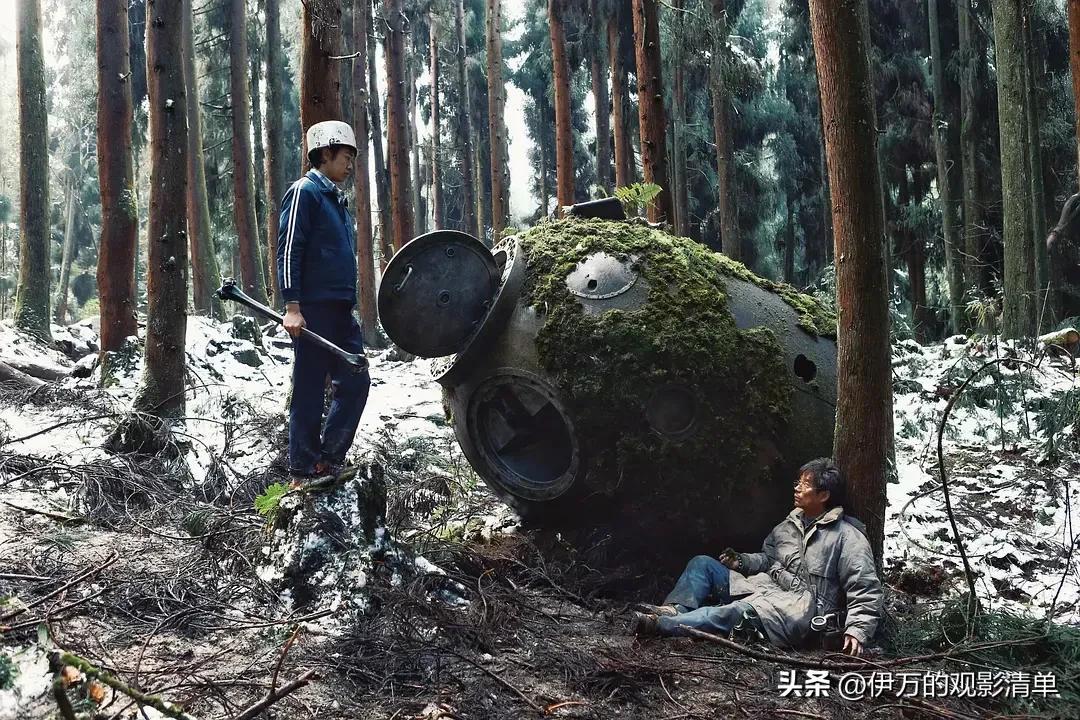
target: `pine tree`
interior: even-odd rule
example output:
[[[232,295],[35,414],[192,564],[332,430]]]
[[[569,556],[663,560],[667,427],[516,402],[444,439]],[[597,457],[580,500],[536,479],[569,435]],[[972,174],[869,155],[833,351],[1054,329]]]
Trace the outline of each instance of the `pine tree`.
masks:
[[[304,134],[302,164],[307,165],[306,130],[321,121],[342,120],[340,70],[340,62],[330,58],[340,54],[342,9],[340,0],[308,0],[302,4],[303,33],[301,49],[300,98],[301,127]]]
[[[1036,329],[1034,246],[1029,213],[1028,130],[1026,114],[1025,69],[1021,0],[993,0],[995,59],[997,73],[1002,195],[1004,219],[1004,291],[1002,333],[1009,338],[1033,336]]]
[[[20,0],[17,4],[17,49],[19,113],[20,213],[20,265],[14,319],[16,327],[45,341],[51,340],[50,315],[50,237],[48,177],[47,119],[40,0]]]
[[[891,442],[892,405],[888,297],[883,254],[884,222],[874,120],[873,87],[869,63],[868,33],[863,30],[867,9],[865,0],[836,4],[826,0],[810,0],[810,18],[820,86],[828,169],[833,200],[833,222],[837,262],[836,291],[839,310],[835,458],[847,478],[847,492],[851,513],[864,522],[876,558],[880,564],[884,535],[887,463]]]
[[[277,243],[279,229],[280,203],[285,191],[283,129],[281,113],[276,111],[268,111],[265,124],[265,172],[267,203],[267,241],[268,274],[272,302],[275,307],[281,307],[282,301],[276,269]],[[281,48],[280,13],[279,0],[266,0],[265,10],[266,30],[266,79],[267,107],[272,110],[283,107],[284,82],[282,77],[285,66]]]
[[[737,212],[734,193],[733,148],[732,132],[729,112],[730,98],[725,73],[729,29],[727,13],[726,0],[712,0],[713,41],[710,80],[712,94],[714,135],[716,148],[717,176],[717,205],[720,221],[721,244],[723,253],[736,260],[742,259],[741,241],[738,235]]]
[[[462,200],[462,232],[473,233],[477,231],[476,194],[475,175],[473,171],[475,164],[472,135],[470,82],[466,68],[467,42],[465,27],[465,17],[464,0],[455,0],[455,17],[456,61],[458,89],[461,94],[457,109],[457,135],[460,154],[459,163],[463,189]]]
[[[414,236],[414,220],[413,195],[410,185],[409,120],[406,105],[407,97],[405,59],[404,55],[406,46],[405,19],[401,0],[386,0],[383,21],[386,25],[386,34],[384,42],[387,90],[387,150],[390,179],[390,193],[389,200],[392,218],[393,249],[397,251]]]
[[[181,417],[185,412],[185,356],[188,255],[186,228],[186,202],[188,135],[186,115],[186,93],[183,72],[183,3],[155,2],[147,7],[146,40],[151,163],[148,231],[147,298],[147,326],[144,350],[144,371],[134,405],[136,410],[164,418]]]
[[[557,201],[560,208],[574,204],[574,180],[575,168],[573,160],[573,133],[571,123],[570,96],[570,74],[566,52],[566,34],[564,24],[565,0],[548,0],[548,18],[553,64],[552,82],[554,93],[554,102],[556,135],[555,152],[557,179]]]
[[[490,200],[492,236],[495,242],[499,240],[509,218],[509,169],[507,163],[507,139],[504,116],[505,112],[506,93],[503,81],[502,24],[501,0],[486,0],[486,33],[488,110],[491,196]]]
[[[127,337],[137,333],[134,269],[138,227],[132,161],[132,131],[133,115],[128,42],[128,0],[97,0],[97,63],[98,93],[97,144],[102,223],[99,244],[97,276],[100,314],[100,350],[104,377],[108,375],[108,353],[119,350]]]
[[[589,52],[591,86],[596,108],[596,144],[595,148],[597,183],[605,193],[610,194],[613,189],[611,149],[611,139],[607,65],[604,61],[604,41],[607,31],[608,17],[610,10],[606,3],[599,0],[590,0],[589,12],[591,19],[590,31],[592,35]]]
[[[353,24],[352,41],[357,57],[353,60],[352,79],[353,92],[351,109],[357,142],[357,151],[354,174],[354,182],[356,201],[356,238],[358,273],[358,303],[365,343],[370,346],[380,347],[382,343],[378,330],[378,313],[377,309],[369,175],[369,135],[367,86],[367,39],[369,14],[367,0],[353,0],[352,20]]]
[[[244,291],[258,302],[266,303],[265,284],[258,237],[255,185],[253,174],[251,138],[251,106],[248,75],[249,69],[246,24],[246,0],[231,0],[229,25],[231,114],[233,131],[232,146],[234,202],[233,211],[238,246],[241,280]]]
[[[431,82],[431,120],[432,128],[431,141],[432,145],[430,167],[432,191],[431,195],[433,230],[439,230],[445,226],[445,211],[443,193],[443,181],[441,169],[441,114],[439,85],[441,68],[439,55],[440,33],[440,25],[434,2],[429,11],[429,67]]]
[[[633,0],[633,17],[639,104],[639,117],[643,173],[645,182],[659,185],[661,190],[648,210],[648,219],[652,222],[672,222],[674,218],[673,202],[669,178],[666,145],[666,132],[667,120],[664,107],[658,20],[656,0]]]

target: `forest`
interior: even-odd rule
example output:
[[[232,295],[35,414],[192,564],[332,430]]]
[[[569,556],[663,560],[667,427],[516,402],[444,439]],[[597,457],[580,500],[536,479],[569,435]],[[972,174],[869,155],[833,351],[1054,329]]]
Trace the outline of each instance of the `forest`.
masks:
[[[0,718],[340,718],[1073,717],[1080,704],[1080,512],[1080,101],[1080,0],[0,0]],[[861,524],[885,598],[868,655],[778,648],[767,637],[695,631],[694,640],[634,637],[633,602],[659,600],[690,556],[756,549],[789,508],[796,470],[817,455],[834,457],[847,482],[845,512]],[[301,473],[295,463],[303,340],[290,315],[302,305],[308,334],[321,331],[314,303],[296,302],[289,266],[305,177],[347,221],[349,317],[359,339],[326,335],[364,384],[357,428],[339,457]],[[836,675],[995,673],[1014,682],[1013,692],[866,692],[856,701],[837,692]],[[326,413],[324,455],[348,380],[321,366],[306,404]],[[833,672],[832,693],[786,698],[776,678],[789,670]],[[475,317],[409,303],[437,277],[439,309],[478,297]],[[313,125],[344,121],[355,139],[310,147]],[[346,180],[321,173],[343,145],[352,151]],[[326,248],[301,271],[342,275]],[[1026,673],[1042,692],[1015,688]]]

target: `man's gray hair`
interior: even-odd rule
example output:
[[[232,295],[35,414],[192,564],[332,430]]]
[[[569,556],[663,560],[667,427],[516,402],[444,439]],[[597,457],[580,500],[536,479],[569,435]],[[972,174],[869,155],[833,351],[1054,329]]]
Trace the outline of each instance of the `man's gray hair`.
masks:
[[[846,481],[839,469],[832,458],[818,458],[808,462],[801,467],[799,473],[800,479],[805,473],[810,475],[817,490],[829,492],[828,508],[844,505],[846,501]]]

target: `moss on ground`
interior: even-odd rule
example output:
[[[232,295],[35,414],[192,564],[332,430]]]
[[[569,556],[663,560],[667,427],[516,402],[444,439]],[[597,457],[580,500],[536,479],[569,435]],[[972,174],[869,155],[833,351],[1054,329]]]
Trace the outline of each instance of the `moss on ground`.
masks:
[[[714,531],[717,519],[708,505],[727,507],[731,489],[740,482],[765,481],[768,469],[758,456],[763,441],[779,441],[790,417],[790,388],[783,350],[773,331],[765,328],[738,329],[727,305],[726,279],[736,276],[782,295],[800,315],[804,328],[822,335],[836,326],[815,300],[757,277],[741,266],[686,238],[677,238],[641,224],[570,219],[541,223],[520,236],[529,264],[524,299],[544,313],[545,323],[536,341],[541,363],[559,385],[589,456],[586,490],[626,499],[641,510],[660,500],[670,508],[672,501],[690,511],[678,519],[698,515]],[[648,303],[638,310],[587,314],[564,282],[579,262],[597,251],[636,260],[635,267],[649,287]],[[678,442],[651,431],[643,409],[654,392],[668,383],[689,387],[698,397],[698,431]]]

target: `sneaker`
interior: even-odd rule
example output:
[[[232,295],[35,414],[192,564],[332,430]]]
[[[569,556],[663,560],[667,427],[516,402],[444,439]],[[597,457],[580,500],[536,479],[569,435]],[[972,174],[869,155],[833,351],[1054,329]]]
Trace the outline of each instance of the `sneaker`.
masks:
[[[641,613],[664,617],[673,617],[679,614],[678,609],[673,604],[655,605],[644,603],[639,603],[634,606],[634,610]]]
[[[641,637],[646,636],[653,636],[659,634],[659,616],[639,612],[635,612],[631,621],[630,630],[633,635]]]

